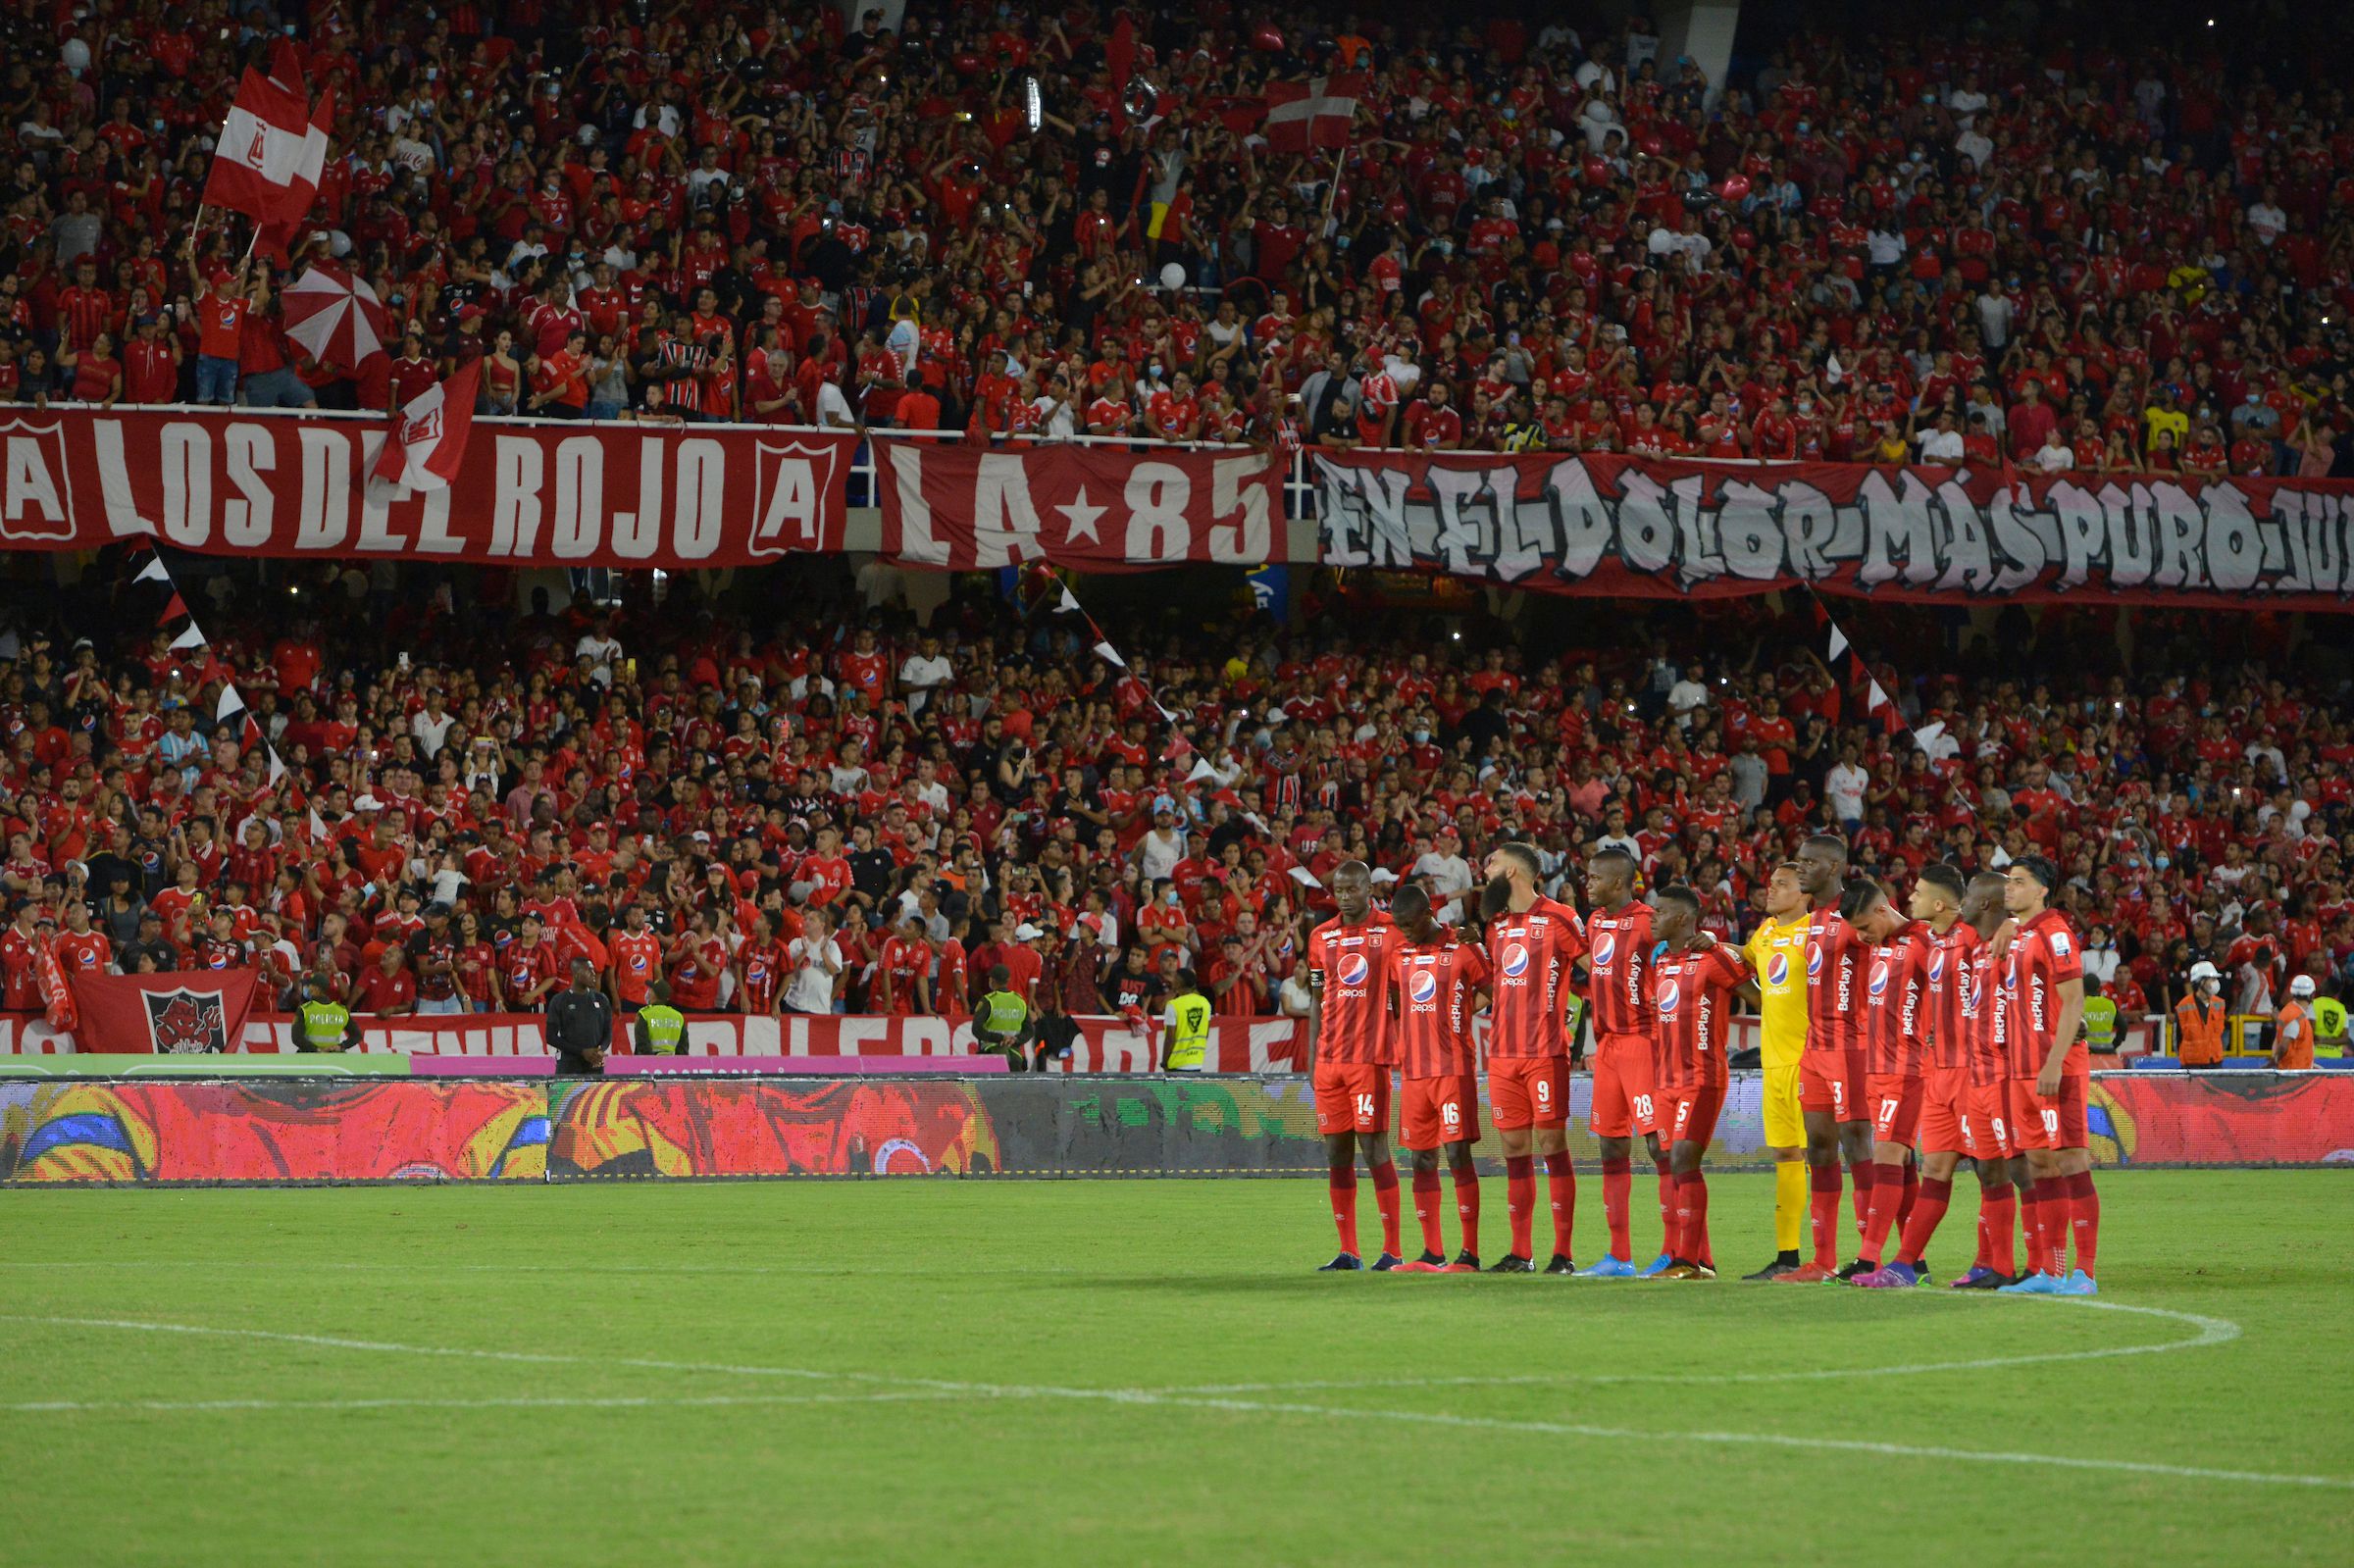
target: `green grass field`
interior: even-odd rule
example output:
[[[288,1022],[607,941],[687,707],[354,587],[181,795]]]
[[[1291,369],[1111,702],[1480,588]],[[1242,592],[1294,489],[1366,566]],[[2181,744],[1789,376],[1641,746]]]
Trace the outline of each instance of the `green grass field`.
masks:
[[[0,1193],[0,1562],[53,1564],[1330,1563],[1490,1562],[2345,1563],[2354,1512],[2354,1361],[2345,1347],[2354,1185],[2342,1172],[2107,1174],[2101,1303],[1799,1287],[1312,1274],[1333,1248],[1320,1184],[1304,1182],[893,1183]],[[1751,1267],[1768,1252],[1769,1180],[1717,1177],[1713,1207],[1721,1260]],[[1975,1199],[1960,1204],[1932,1260],[1963,1262]],[[1600,1222],[1598,1183],[1581,1183],[1581,1242]],[[1487,1228],[1502,1233],[1502,1183],[1490,1184]]]

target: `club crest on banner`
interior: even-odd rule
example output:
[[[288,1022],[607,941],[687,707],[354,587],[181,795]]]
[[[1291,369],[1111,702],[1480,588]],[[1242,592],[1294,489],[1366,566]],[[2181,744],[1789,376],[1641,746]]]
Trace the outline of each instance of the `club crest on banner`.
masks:
[[[228,1050],[226,1014],[222,996],[216,992],[204,992],[184,987],[143,993],[150,1039],[157,1054],[222,1053]]]
[[[757,474],[753,530],[747,552],[756,558],[822,551],[825,547],[824,529],[828,499],[839,486],[838,466],[846,449],[839,444],[816,446],[796,442],[781,444],[763,440],[756,446]]]
[[[55,420],[39,425],[13,418],[0,422],[0,539],[30,541],[73,541],[76,537],[74,497],[63,423]]]

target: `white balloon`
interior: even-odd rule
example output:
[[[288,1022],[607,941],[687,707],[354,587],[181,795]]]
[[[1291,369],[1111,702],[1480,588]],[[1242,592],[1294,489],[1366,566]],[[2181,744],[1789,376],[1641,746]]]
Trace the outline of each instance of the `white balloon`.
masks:
[[[1185,269],[1180,263],[1170,262],[1161,269],[1159,276],[1161,286],[1167,290],[1174,291],[1184,288],[1188,277]]]

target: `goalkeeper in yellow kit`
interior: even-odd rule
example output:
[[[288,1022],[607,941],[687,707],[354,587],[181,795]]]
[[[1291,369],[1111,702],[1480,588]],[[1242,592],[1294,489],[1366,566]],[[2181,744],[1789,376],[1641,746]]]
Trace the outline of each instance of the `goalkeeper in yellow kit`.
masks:
[[[1766,920],[1752,934],[1744,949],[1752,975],[1739,993],[1758,1005],[1762,1019],[1763,1122],[1766,1140],[1775,1162],[1775,1259],[1747,1279],[1766,1282],[1799,1266],[1802,1226],[1808,1217],[1809,1189],[1805,1161],[1805,1134],[1800,1102],[1800,1063],[1808,1029],[1808,993],[1805,971],[1807,935],[1811,913],[1795,862],[1784,862],[1770,875],[1766,896]]]

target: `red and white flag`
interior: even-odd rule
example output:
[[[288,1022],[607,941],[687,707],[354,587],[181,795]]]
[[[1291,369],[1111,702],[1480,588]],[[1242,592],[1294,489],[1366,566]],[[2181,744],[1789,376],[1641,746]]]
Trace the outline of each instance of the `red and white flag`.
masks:
[[[332,81],[324,89],[311,114],[292,181],[286,193],[281,216],[258,226],[256,251],[281,266],[292,266],[291,249],[308,221],[323,176],[334,112],[334,90]]]
[[[1266,86],[1264,131],[1270,151],[1280,153],[1345,146],[1349,141],[1357,107],[1367,88],[1367,77],[1360,73],[1315,77],[1305,83],[1274,82]]]
[[[305,167],[311,132],[307,103],[298,84],[291,88],[249,67],[244,74],[219,139],[203,204],[240,212],[264,224],[283,222],[306,212],[318,185],[315,172],[308,195],[296,195],[296,182]]]
[[[447,487],[459,470],[470,430],[482,364],[478,359],[409,403],[393,416],[393,426],[371,472],[372,478],[419,490]]]

